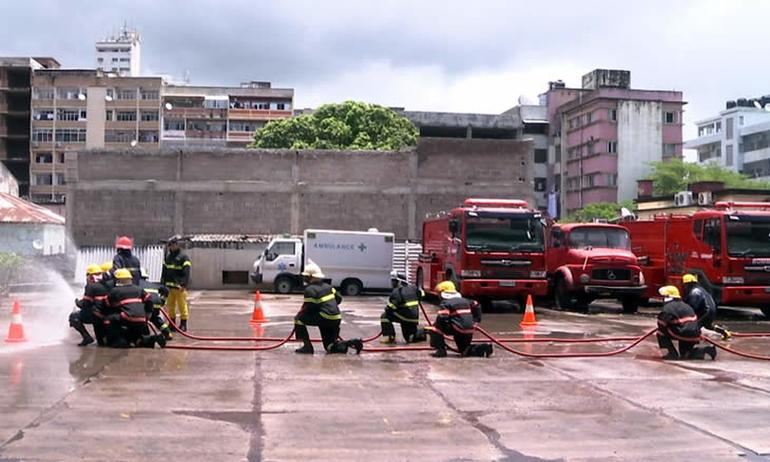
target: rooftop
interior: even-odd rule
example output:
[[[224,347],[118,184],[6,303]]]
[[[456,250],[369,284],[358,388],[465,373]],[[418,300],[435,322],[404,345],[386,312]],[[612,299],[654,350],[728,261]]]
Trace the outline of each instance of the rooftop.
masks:
[[[56,224],[65,225],[65,218],[45,208],[6,193],[0,193],[0,223],[26,223],[49,224]]]

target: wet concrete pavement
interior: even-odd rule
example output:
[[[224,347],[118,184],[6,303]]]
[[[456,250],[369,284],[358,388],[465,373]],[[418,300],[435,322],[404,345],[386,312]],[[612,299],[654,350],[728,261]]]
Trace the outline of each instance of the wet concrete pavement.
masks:
[[[770,460],[770,364],[721,353],[715,362],[662,362],[653,338],[629,352],[610,358],[530,360],[497,349],[493,358],[431,358],[427,352],[369,353],[360,356],[294,355],[295,343],[267,352],[227,352],[164,350],[114,350],[92,347],[78,348],[74,334],[63,343],[37,347],[0,345],[0,460],[56,461],[63,460],[302,460],[638,460],[655,458],[713,460]],[[597,304],[589,315],[538,309],[537,336],[598,336],[638,335],[654,326],[654,307],[635,315],[618,315],[616,306]],[[253,335],[249,324],[253,295],[246,292],[193,292],[191,331],[203,335]],[[367,337],[377,332],[385,297],[346,298],[342,335]],[[266,295],[262,298],[269,321],[263,335],[284,336],[289,330],[301,297]],[[499,336],[518,336],[520,314],[501,311],[485,315],[482,326]],[[754,313],[737,310],[728,314],[725,323],[736,330],[770,330],[770,322],[756,320]],[[602,351],[621,347],[627,342],[613,342],[601,346],[515,345],[525,351]],[[770,339],[734,339],[731,346],[770,355]],[[0,318],[1,333],[4,337],[8,318]],[[174,344],[205,344],[177,338]]]

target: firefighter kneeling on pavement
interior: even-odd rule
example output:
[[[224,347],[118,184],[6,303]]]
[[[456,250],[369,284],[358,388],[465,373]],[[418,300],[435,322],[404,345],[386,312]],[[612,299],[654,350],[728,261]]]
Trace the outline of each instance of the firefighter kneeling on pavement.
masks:
[[[677,287],[669,285],[659,288],[659,294],[664,297],[665,304],[658,316],[658,327],[657,338],[660,347],[669,351],[662,359],[666,360],[687,359],[703,359],[707,353],[713,361],[716,356],[716,348],[712,345],[705,347],[698,347],[701,335],[701,331],[695,311],[686,303],[682,301]],[[674,345],[673,340],[679,341],[679,352]]]
[[[153,305],[150,295],[137,285],[133,285],[133,276],[129,270],[122,268],[114,271],[115,287],[110,290],[106,304],[108,312],[104,321],[106,330],[108,346],[116,348],[140,347],[153,348],[156,342],[163,348],[166,343],[163,335],[151,335],[147,325],[147,321],[153,310]]]
[[[94,338],[90,335],[84,324],[92,324],[98,345],[102,346],[104,343],[105,333],[101,318],[101,309],[103,304],[107,299],[109,289],[104,285],[102,268],[98,265],[94,264],[87,265],[86,274],[87,282],[84,291],[83,297],[75,301],[75,303],[79,310],[72,312],[69,318],[69,323],[71,327],[81,334],[82,339],[78,346],[85,346],[94,342]]]
[[[475,322],[481,322],[481,308],[477,302],[462,297],[452,281],[443,281],[434,288],[439,294],[442,300],[440,304],[437,318],[432,328],[427,328],[430,338],[430,345],[437,350],[431,356],[438,357],[447,357],[447,347],[444,335],[452,335],[461,356],[489,357],[493,352],[493,347],[491,343],[472,344]]]
[[[713,331],[721,335],[723,340],[727,340],[731,338],[732,334],[727,329],[722,326],[714,324],[717,312],[717,306],[715,301],[709,292],[698,283],[698,279],[696,275],[688,273],[684,275],[682,281],[684,285],[684,301],[692,307],[698,318],[698,323],[702,329]]]
[[[384,312],[380,317],[382,338],[380,343],[387,344],[394,344],[396,334],[393,323],[399,323],[404,338],[407,343],[421,342],[426,340],[425,330],[419,327],[419,305],[425,295],[423,290],[407,282],[405,276],[395,272],[391,272],[391,282],[393,289]]]
[[[153,304],[153,308],[150,319],[153,324],[161,333],[167,341],[173,338],[169,325],[161,314],[160,310],[164,307],[167,298],[169,294],[169,289],[163,285],[150,282],[148,273],[142,267],[141,276],[140,287],[148,293]]]
[[[341,302],[341,297],[331,285],[323,281],[325,277],[320,268],[315,263],[309,262],[302,274],[307,283],[304,293],[304,299],[302,307],[294,319],[296,339],[303,341],[303,346],[294,352],[304,354],[313,354],[314,351],[306,325],[317,326],[320,331],[324,348],[328,354],[340,353],[345,355],[350,347],[354,348],[358,355],[363,347],[362,339],[338,340],[342,316],[338,306]]]

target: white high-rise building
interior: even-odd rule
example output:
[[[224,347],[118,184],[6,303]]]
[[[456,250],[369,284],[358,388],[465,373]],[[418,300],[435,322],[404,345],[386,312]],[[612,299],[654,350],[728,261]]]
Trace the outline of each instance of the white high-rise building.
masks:
[[[140,66],[141,42],[138,31],[134,29],[130,29],[124,24],[119,33],[115,36],[109,37],[96,43],[96,68],[102,71],[107,72],[116,73],[124,77],[131,76],[135,77],[141,75]]]

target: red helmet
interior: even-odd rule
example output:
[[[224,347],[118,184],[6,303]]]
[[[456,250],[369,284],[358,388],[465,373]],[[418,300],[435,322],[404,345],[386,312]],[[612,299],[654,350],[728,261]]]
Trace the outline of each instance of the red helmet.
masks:
[[[133,242],[131,238],[127,236],[121,236],[117,238],[116,243],[115,245],[116,249],[122,249],[131,250],[132,248]]]

